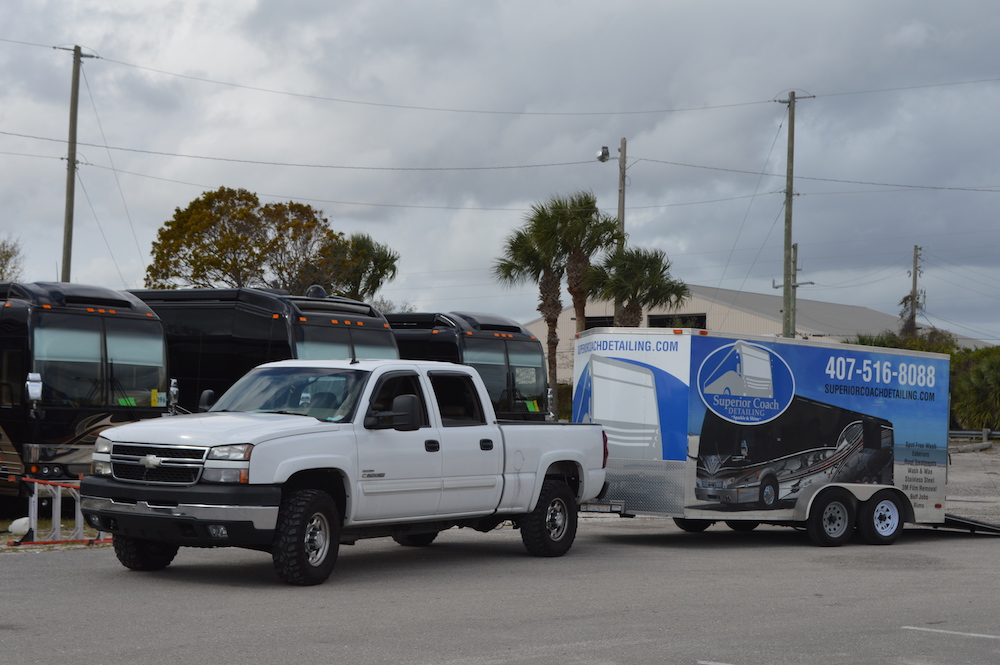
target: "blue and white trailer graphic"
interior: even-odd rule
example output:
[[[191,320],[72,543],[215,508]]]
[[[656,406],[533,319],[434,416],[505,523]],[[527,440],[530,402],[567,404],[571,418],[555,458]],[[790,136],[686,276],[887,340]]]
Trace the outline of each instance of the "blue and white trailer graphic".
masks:
[[[573,420],[604,423],[609,440],[608,490],[601,502],[584,507],[595,511],[672,516],[682,528],[699,531],[720,520],[737,529],[750,529],[760,523],[803,526],[818,545],[840,545],[857,530],[868,543],[885,544],[896,541],[905,522],[948,526],[955,519],[945,513],[949,395],[949,359],[946,355],[825,342],[735,335],[694,330],[599,328],[580,333],[575,346]]]

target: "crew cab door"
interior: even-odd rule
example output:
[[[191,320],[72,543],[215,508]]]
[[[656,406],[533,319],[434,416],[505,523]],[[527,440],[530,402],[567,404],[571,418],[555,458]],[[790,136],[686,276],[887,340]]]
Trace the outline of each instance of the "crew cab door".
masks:
[[[464,373],[441,371],[433,371],[428,374],[441,422],[440,437],[443,469],[442,474],[443,485],[438,514],[443,515],[455,515],[492,512],[498,506],[502,492],[503,444],[499,427],[494,423],[487,422],[479,391],[471,376]]]
[[[359,418],[358,439],[358,490],[354,519],[361,522],[400,518],[433,516],[437,513],[442,487],[442,458],[437,428],[432,426],[427,416],[426,399],[417,373],[410,371],[393,371],[379,378],[368,404],[362,406],[367,416],[375,415],[380,424],[375,427],[364,424],[369,418]],[[418,428],[412,431],[401,431],[392,428],[390,411],[394,398],[399,395],[416,395],[418,400]]]

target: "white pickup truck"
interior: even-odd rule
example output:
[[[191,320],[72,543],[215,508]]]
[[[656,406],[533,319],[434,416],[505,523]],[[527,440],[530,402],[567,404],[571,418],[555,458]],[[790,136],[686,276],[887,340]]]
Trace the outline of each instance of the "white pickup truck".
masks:
[[[604,489],[607,442],[600,425],[496,420],[489,396],[479,375],[471,367],[447,363],[402,360],[322,361],[293,360],[266,364],[251,371],[222,396],[209,412],[148,420],[105,430],[97,441],[90,474],[81,483],[81,508],[90,526],[113,535],[115,553],[123,565],[134,570],[159,570],[169,565],[181,546],[204,547],[237,546],[271,552],[277,575],[292,585],[322,584],[332,572],[340,544],[353,544],[357,539],[387,536],[406,546],[428,546],[440,531],[457,526],[487,532],[508,521],[518,528],[529,554],[556,557],[568,552],[576,535],[578,504],[594,498]]]

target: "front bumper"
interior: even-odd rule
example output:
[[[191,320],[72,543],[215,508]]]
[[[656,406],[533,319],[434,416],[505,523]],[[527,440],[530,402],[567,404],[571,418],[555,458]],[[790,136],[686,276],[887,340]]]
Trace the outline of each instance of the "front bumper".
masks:
[[[200,485],[181,487],[155,486],[124,483],[104,478],[86,477],[81,484],[81,509],[88,524],[104,532],[131,537],[197,547],[239,546],[258,547],[270,545],[276,524],[282,491],[278,486],[214,485]]]
[[[727,504],[740,504],[753,503],[759,501],[759,488],[729,488],[695,487],[695,498],[700,501],[709,501]]]

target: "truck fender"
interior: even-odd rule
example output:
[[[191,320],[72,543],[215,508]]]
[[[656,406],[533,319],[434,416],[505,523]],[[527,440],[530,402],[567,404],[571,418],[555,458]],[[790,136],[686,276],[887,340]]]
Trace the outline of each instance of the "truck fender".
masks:
[[[898,496],[904,511],[904,522],[914,522],[914,511],[908,497],[896,487],[889,485],[853,483],[828,483],[813,486],[808,488],[797,498],[793,511],[793,520],[797,522],[805,522],[809,515],[813,504],[816,498],[822,491],[835,487],[842,488],[852,495],[856,502],[860,504],[870,499],[876,493],[882,490],[891,490]]]
[[[542,455],[539,461],[535,484],[529,504],[529,511],[537,504],[545,477],[551,473],[555,475],[565,475],[570,472],[578,478],[577,486],[570,485],[571,489],[575,494],[578,502],[586,490],[587,476],[584,472],[585,466],[583,456],[573,451],[556,451]]]

